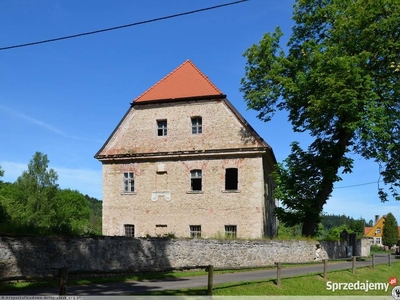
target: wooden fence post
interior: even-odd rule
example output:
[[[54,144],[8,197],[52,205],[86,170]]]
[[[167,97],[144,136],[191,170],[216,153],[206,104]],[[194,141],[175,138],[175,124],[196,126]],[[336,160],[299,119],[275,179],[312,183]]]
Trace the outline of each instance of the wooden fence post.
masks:
[[[279,262],[275,263],[277,264],[277,286],[280,286],[281,282],[281,263]]]
[[[61,268],[58,270],[59,280],[59,295],[66,295],[67,286],[65,285],[67,284],[68,270],[67,268]]]
[[[375,254],[372,254],[372,269],[375,269]]]
[[[211,296],[213,293],[213,265],[209,265],[208,268],[208,282],[207,295]]]
[[[323,262],[323,278],[326,279],[327,277],[327,269],[328,259],[324,259]]]
[[[388,257],[388,266],[391,267],[391,255],[389,252]]]
[[[355,274],[356,264],[356,256],[353,256],[352,259],[352,273]]]

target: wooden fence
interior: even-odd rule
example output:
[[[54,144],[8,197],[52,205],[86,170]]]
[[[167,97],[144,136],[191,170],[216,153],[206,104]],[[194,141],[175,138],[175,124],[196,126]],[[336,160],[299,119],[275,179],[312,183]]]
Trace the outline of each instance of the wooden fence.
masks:
[[[32,281],[32,280],[55,279],[59,279],[59,295],[66,295],[68,275],[73,275],[100,275],[135,274],[130,270],[113,270],[109,271],[91,270],[74,270],[70,271],[66,268],[60,268],[58,271],[58,275],[51,274],[39,276],[20,276],[0,278],[0,282],[8,281],[27,280]],[[352,262],[352,266],[351,268],[354,275],[356,268],[356,264],[357,258],[362,258],[358,256],[352,256],[352,258],[344,259],[333,259],[329,260],[327,259],[317,262],[316,261],[308,263],[301,262],[297,263],[276,262],[275,264],[277,272],[276,273],[276,285],[281,286],[282,268],[283,265],[291,265],[295,266],[302,265],[323,264],[322,270],[323,278],[327,279],[328,267],[328,263],[331,262],[343,261]],[[197,266],[191,266],[176,268],[169,268],[157,271],[163,272],[188,270],[199,269],[203,269],[208,273],[207,280],[207,295],[212,295],[214,271],[234,270],[261,269],[269,268],[272,266],[262,266],[247,268],[220,268],[216,269],[213,265],[199,265]],[[372,269],[375,269],[375,260],[377,256],[386,257],[386,255],[377,255],[373,254],[371,262]],[[391,265],[391,255],[387,254],[388,264],[389,268]],[[147,272],[154,272],[154,270],[150,270]]]

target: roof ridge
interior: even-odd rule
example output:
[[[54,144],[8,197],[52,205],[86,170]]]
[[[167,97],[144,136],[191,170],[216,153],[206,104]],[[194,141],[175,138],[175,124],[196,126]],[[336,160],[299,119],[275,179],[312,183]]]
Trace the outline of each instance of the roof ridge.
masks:
[[[145,94],[147,93],[155,87],[160,83],[164,81],[179,69],[186,63],[189,61],[190,63],[190,61],[188,58],[187,60],[170,72],[165,76],[159,80],[149,88],[146,90],[144,92],[134,99],[134,101],[140,98]]]
[[[133,100],[133,102],[143,102],[145,98],[152,97],[148,95],[155,96],[159,90],[161,86],[165,89],[165,84],[169,84],[166,81],[174,76],[178,76],[182,75],[179,72],[182,68],[189,65],[191,69],[205,81],[204,83],[208,86],[207,94],[203,94],[202,96],[215,95],[221,95],[223,94],[211,81],[205,74],[201,72],[199,68],[189,59],[185,61],[169,73],[146,90]],[[172,99],[177,99],[183,97],[172,97],[170,93],[166,93],[170,95],[166,97]],[[192,96],[200,96],[195,92]],[[188,72],[186,68],[185,71],[180,72]],[[150,101],[154,99],[152,99],[145,99]],[[186,96],[191,96],[190,94]]]
[[[217,92],[222,94],[222,93],[211,81],[208,77],[209,76],[207,76],[202,72],[200,70],[190,59],[188,59],[182,64],[181,65],[181,66],[186,63],[190,63],[201,76],[214,88]],[[180,67],[179,65],[178,69]]]

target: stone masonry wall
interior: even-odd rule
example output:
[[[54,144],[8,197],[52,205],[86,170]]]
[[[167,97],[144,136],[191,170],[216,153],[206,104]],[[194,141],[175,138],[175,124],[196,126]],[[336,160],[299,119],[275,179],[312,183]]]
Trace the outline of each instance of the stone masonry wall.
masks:
[[[100,270],[104,271],[117,270],[129,270],[133,272],[212,264],[217,268],[266,266],[271,265],[278,261],[283,262],[307,262],[328,257],[323,245],[317,256],[316,243],[307,241],[249,241],[239,240],[173,239],[141,239],[121,237],[72,238],[42,237],[13,237],[1,236],[0,241],[0,277],[23,276],[34,276],[50,274],[57,274],[58,268],[67,267],[70,271],[77,270]]]
[[[124,236],[124,225],[134,226],[135,237],[160,236],[170,233],[177,237],[190,237],[190,226],[201,228],[201,237],[206,238],[213,238],[224,235],[225,226],[236,226],[237,238],[260,238],[274,234],[275,222],[271,214],[274,204],[271,193],[267,194],[271,159],[263,149],[266,147],[249,128],[244,125],[224,100],[211,100],[209,101],[195,101],[134,106],[128,113],[102,151],[100,155],[122,155],[122,157],[103,161],[103,234],[109,236]],[[237,190],[225,190],[225,173],[228,168],[238,169]],[[201,191],[191,191],[191,170],[201,170]],[[134,174],[134,192],[124,192],[123,175],[127,172]],[[202,134],[192,134],[191,117],[202,117]],[[167,120],[168,132],[166,136],[157,136],[157,120]],[[163,152],[158,157],[137,155]],[[165,153],[180,151],[179,157]],[[204,153],[209,150],[218,151],[217,153]],[[134,157],[123,157],[125,153]]]
[[[166,173],[157,174],[158,163],[149,162],[126,164],[103,164],[103,234],[109,236],[124,236],[124,224],[131,224],[135,226],[135,237],[156,236],[171,233],[178,237],[189,237],[189,229],[191,225],[201,226],[201,237],[212,238],[224,234],[225,225],[237,225],[237,237],[242,238],[259,238],[263,237],[264,209],[264,193],[262,161],[262,157],[246,157],[248,158],[224,159],[211,158],[186,161],[164,161]],[[224,191],[225,168],[238,168],[238,191]],[[127,170],[135,173],[135,193],[125,193],[121,192],[123,174]],[[202,169],[202,192],[190,192],[190,172],[194,169]],[[157,197],[152,200],[152,194],[157,191],[167,191],[169,198]]]
[[[199,240],[157,239],[137,239],[121,237],[83,238],[73,238],[69,239],[21,237],[16,238],[2,237],[0,241],[0,264],[1,276],[35,275],[44,274],[55,274],[59,268],[66,267],[70,270],[101,270],[130,269],[134,271],[152,270],[190,266],[211,264],[219,268],[256,266],[263,265],[272,265],[277,259],[290,262],[303,261],[313,261],[315,253],[315,244],[303,242],[277,242],[253,241],[249,242],[232,240],[222,241],[197,239]]]
[[[348,251],[347,247],[349,246],[347,242],[339,241],[335,242],[321,241],[320,244],[322,249],[324,249],[329,258],[344,258],[348,257]],[[365,238],[366,239],[357,240],[356,242],[356,246],[354,255],[357,256],[361,256],[365,257],[370,255],[370,240]]]

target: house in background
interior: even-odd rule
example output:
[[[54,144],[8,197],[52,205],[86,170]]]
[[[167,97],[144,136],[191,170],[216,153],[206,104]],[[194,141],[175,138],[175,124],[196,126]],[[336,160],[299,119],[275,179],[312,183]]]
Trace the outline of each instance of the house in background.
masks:
[[[385,215],[381,217],[379,215],[375,215],[375,222],[373,227],[365,227],[364,229],[364,233],[365,237],[370,238],[372,241],[371,245],[372,244],[384,247],[383,243],[382,242],[382,236],[385,218]],[[400,238],[400,225],[398,228],[399,236]]]
[[[150,236],[160,236],[171,234],[177,237],[200,237],[209,238],[221,236],[231,236],[241,238],[259,238],[276,235],[277,225],[273,213],[276,203],[272,196],[273,181],[270,176],[276,161],[272,149],[253,129],[232,105],[225,96],[189,59],[134,100],[127,112],[106,142],[94,157],[102,162],[103,206],[103,235]]]

